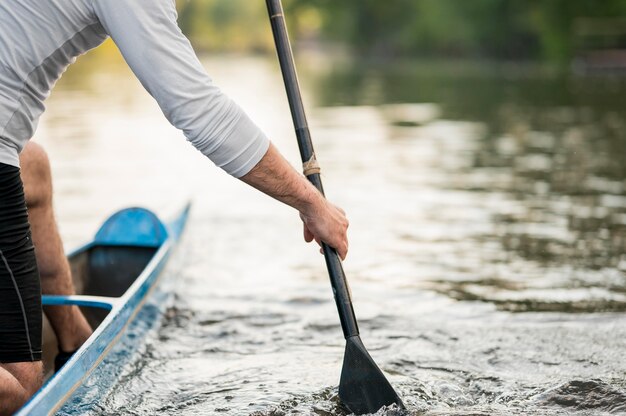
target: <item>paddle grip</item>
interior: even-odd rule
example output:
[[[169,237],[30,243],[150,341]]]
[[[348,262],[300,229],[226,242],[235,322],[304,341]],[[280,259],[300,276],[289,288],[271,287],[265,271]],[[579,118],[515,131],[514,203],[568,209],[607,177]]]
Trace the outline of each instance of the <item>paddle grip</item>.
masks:
[[[277,53],[291,112],[301,157],[303,163],[309,161],[315,154],[300,91],[297,75],[287,31],[281,0],[266,0],[270,20]],[[323,243],[322,246],[336,304],[339,314],[342,328],[345,338],[351,337],[359,334],[358,326],[354,312],[347,280],[339,257],[335,249]],[[308,180],[324,195],[323,186],[319,172],[307,175]]]

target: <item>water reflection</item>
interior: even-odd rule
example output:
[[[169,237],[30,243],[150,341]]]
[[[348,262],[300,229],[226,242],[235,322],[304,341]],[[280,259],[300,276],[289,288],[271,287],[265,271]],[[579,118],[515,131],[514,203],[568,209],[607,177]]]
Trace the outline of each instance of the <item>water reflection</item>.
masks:
[[[524,278],[502,276],[501,272],[476,274],[466,281],[434,281],[435,290],[461,300],[480,300],[492,302],[500,309],[516,311],[623,311],[626,307],[623,294],[626,286],[623,273],[626,266],[626,125],[623,96],[626,91],[626,80],[570,77],[504,66],[484,67],[472,65],[466,70],[454,65],[426,64],[379,68],[365,66],[336,71],[318,82],[320,105],[375,105],[391,127],[388,139],[426,140],[429,129],[439,120],[471,120],[481,124],[483,132],[473,135],[462,132],[464,145],[445,149],[448,155],[436,154],[437,174],[447,176],[439,186],[499,199],[486,206],[493,228],[486,234],[472,236],[481,246],[495,243],[507,253],[498,262],[519,262],[529,269]],[[437,104],[409,104],[389,106],[388,102],[413,102]],[[403,154],[396,162],[399,167],[408,166]],[[434,147],[443,146],[440,138],[428,144]],[[370,85],[376,85],[377,94],[367,94]],[[398,127],[404,127],[406,131],[397,134]]]

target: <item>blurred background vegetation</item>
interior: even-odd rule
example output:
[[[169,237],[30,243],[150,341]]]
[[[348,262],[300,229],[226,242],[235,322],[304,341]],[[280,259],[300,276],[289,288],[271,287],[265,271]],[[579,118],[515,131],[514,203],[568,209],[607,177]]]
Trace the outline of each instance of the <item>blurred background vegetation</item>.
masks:
[[[571,63],[573,59],[589,50],[612,50],[626,48],[626,0],[412,0],[283,0],[293,38],[300,43],[300,48],[308,46],[339,50],[348,55],[377,60],[411,57],[495,60],[539,62],[563,67]],[[271,51],[272,47],[264,1],[260,0],[179,0],[179,23],[199,51]]]

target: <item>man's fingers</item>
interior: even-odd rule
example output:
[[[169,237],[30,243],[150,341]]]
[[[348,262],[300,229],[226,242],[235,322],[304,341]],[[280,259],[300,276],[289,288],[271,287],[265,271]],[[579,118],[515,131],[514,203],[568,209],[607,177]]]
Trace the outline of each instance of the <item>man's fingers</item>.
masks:
[[[343,209],[334,205],[327,203],[324,210],[319,213],[315,212],[310,216],[300,213],[300,217],[304,223],[304,235],[305,241],[310,242],[314,239],[321,248],[324,241],[335,249],[342,260],[346,258],[348,250],[347,231],[349,224]]]
[[[304,238],[307,243],[312,241],[314,237],[313,233],[310,231],[306,225],[306,224],[303,225],[304,231]]]
[[[348,252],[348,244],[347,240],[339,240],[328,244],[332,247],[333,247],[341,259],[341,260],[345,260],[346,257]]]
[[[310,242],[314,240],[315,240],[317,244],[321,247],[322,243],[322,240],[317,236],[313,234],[305,224],[303,228],[304,238],[306,242]]]
[[[329,245],[335,249],[342,260],[345,260],[348,252],[348,241],[344,240],[339,243],[329,243]],[[320,247],[320,253],[323,254],[322,243],[318,236],[314,236],[305,226],[305,240],[310,243],[314,239]],[[309,235],[312,238],[308,238]]]
[[[338,248],[336,249],[338,254],[341,259],[341,260],[345,260],[348,250],[348,246],[347,242],[342,242],[344,243],[340,244]]]

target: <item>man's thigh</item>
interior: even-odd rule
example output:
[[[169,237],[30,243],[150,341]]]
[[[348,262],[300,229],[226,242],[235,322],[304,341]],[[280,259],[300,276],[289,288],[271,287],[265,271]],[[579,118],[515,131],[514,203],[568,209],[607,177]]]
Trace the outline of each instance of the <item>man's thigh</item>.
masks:
[[[38,269],[31,236],[20,173],[18,168],[0,163],[0,363],[5,364],[10,363],[33,362],[41,360],[41,335],[42,327],[41,294]]]

